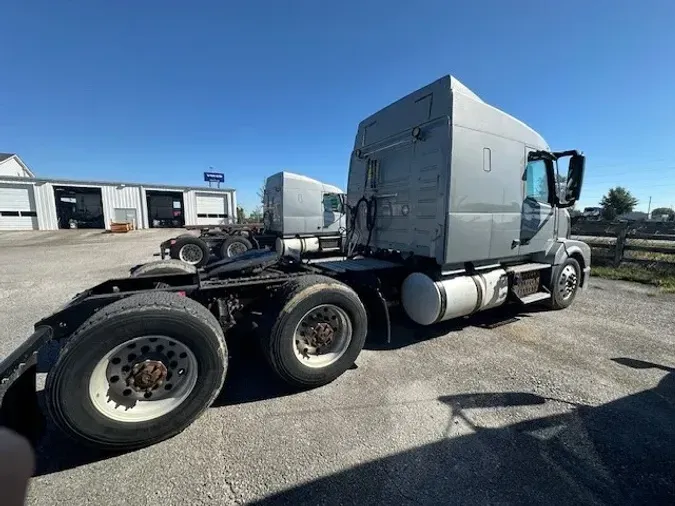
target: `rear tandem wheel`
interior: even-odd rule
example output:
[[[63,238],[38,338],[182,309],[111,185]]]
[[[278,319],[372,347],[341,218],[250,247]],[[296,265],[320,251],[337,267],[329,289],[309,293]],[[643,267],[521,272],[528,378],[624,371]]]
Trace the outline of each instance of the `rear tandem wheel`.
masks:
[[[245,237],[237,235],[234,235],[227,238],[220,247],[219,251],[221,259],[228,259],[233,258],[245,253],[253,248],[251,241]]]
[[[153,292],[128,297],[106,306],[87,320],[70,338],[48,376],[45,389],[47,410],[59,428],[69,435],[89,445],[109,450],[126,451],[148,446],[178,434],[200,416],[215,399],[223,384],[227,367],[227,349],[222,329],[214,316],[202,305],[188,298],[164,292]]]
[[[329,277],[318,275],[309,275],[288,283],[276,297],[275,304],[270,310],[271,317],[261,336],[261,342],[264,355],[276,374],[292,386],[304,388],[318,387],[334,380],[352,366],[364,346],[367,330],[367,313],[357,294],[348,286]]]
[[[208,263],[210,254],[209,248],[205,241],[200,238],[188,234],[184,234],[176,238],[174,242],[169,249],[171,259],[176,259],[196,267],[202,267]]]

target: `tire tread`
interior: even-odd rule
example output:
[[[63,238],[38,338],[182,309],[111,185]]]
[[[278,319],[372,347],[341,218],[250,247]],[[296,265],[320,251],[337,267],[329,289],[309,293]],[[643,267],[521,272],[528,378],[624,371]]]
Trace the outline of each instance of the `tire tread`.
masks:
[[[286,324],[292,313],[295,306],[289,308],[288,305],[299,295],[307,289],[319,285],[328,285],[334,287],[340,287],[360,309],[361,315],[364,319],[364,324],[367,329],[367,317],[365,308],[356,293],[347,285],[327,276],[317,275],[308,275],[289,282],[278,291],[268,313],[268,319],[264,327],[265,331],[262,337],[263,352],[269,364],[278,376],[291,385],[303,388],[319,386],[333,380],[327,379],[329,375],[311,382],[303,382],[297,379],[286,366],[280,349],[276,342],[283,331]],[[359,347],[359,352],[363,345],[362,342]]]
[[[185,426],[179,426],[162,436],[157,442],[175,436],[197,419],[215,400],[223,386],[227,372],[227,346],[222,328],[213,314],[198,302],[186,297],[167,292],[158,291],[133,295],[110,304],[104,307],[89,318],[72,334],[61,348],[55,364],[48,374],[45,389],[47,410],[52,419],[63,428],[70,424],[60,413],[60,408],[57,395],[52,387],[62,374],[69,374],[59,366],[66,355],[85,338],[89,331],[107,320],[125,313],[147,310],[168,309],[185,313],[204,322],[213,332],[218,342],[218,362],[224,364],[217,386],[210,394],[208,401],[189,421]],[[146,446],[146,444],[136,444],[124,448],[131,449]],[[72,436],[75,431],[69,427],[65,427],[67,433]]]
[[[175,259],[164,259],[149,262],[140,266],[133,272],[132,277],[140,277],[144,275],[152,275],[154,270],[160,271],[155,274],[172,274],[172,272],[161,272],[162,269],[164,268],[170,271],[172,270],[176,273],[180,273],[193,274],[197,272],[197,267]]]

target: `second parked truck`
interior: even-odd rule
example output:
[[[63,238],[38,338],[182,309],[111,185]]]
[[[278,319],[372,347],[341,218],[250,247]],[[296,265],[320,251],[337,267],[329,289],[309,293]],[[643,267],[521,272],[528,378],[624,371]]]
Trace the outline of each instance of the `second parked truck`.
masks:
[[[342,251],[345,229],[344,192],[338,188],[302,175],[284,171],[272,175],[266,179],[263,200],[263,223],[229,225],[203,230],[199,237],[187,233],[167,240],[160,244],[160,253],[163,260],[166,256],[196,267],[202,267],[213,261],[233,258],[252,249],[278,249],[284,254],[323,256]],[[169,263],[146,266],[145,270],[152,271],[162,267],[168,269]],[[177,269],[182,268],[174,262],[170,265]]]
[[[37,323],[34,334],[0,365],[0,395],[5,423],[27,434],[38,417],[35,403],[29,402],[35,392],[35,356],[48,340],[60,346],[60,355],[46,377],[45,406],[58,427],[75,439],[100,448],[128,450],[156,443],[183,430],[209,406],[222,388],[226,376],[230,331],[244,322],[253,324],[262,352],[279,379],[301,389],[330,383],[350,368],[359,355],[367,336],[389,338],[389,308],[399,305],[411,320],[425,326],[509,303],[528,304],[539,302],[557,310],[569,306],[590,277],[590,248],[571,238],[568,208],[580,198],[585,157],[576,151],[553,151],[537,131],[488,104],[454,78],[447,75],[384,108],[359,124],[350,160],[346,202],[346,257],[306,263],[280,246],[279,251],[251,252],[210,265],[192,273],[160,274],[108,280],[76,296],[64,308]],[[558,162],[569,159],[566,182],[558,185]]]

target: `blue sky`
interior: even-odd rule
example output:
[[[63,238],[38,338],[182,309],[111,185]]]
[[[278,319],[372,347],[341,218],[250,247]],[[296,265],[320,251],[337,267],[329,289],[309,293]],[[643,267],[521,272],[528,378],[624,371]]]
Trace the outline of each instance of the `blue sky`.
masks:
[[[257,203],[256,191],[266,176],[283,168],[346,187],[348,159],[358,121],[386,104],[450,72],[485,100],[521,119],[541,133],[554,149],[582,149],[587,155],[587,174],[581,205],[594,205],[611,185],[622,184],[634,192],[644,210],[651,195],[652,206],[675,205],[675,29],[675,1],[562,1],[527,0],[456,2],[448,0],[430,0],[421,4],[396,0],[287,1],[147,0],[90,1],[4,0],[2,9],[3,27],[0,43],[0,151],[16,152],[41,176],[202,185],[202,173],[211,166],[225,173],[227,185],[237,188],[240,202],[249,209]]]

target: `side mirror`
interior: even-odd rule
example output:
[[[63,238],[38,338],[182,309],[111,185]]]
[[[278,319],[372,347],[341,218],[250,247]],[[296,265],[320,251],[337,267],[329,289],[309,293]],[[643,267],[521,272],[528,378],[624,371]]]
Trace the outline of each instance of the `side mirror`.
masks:
[[[585,166],[585,157],[579,154],[575,154],[570,157],[564,199],[565,200],[564,205],[566,207],[572,206],[580,197]]]

